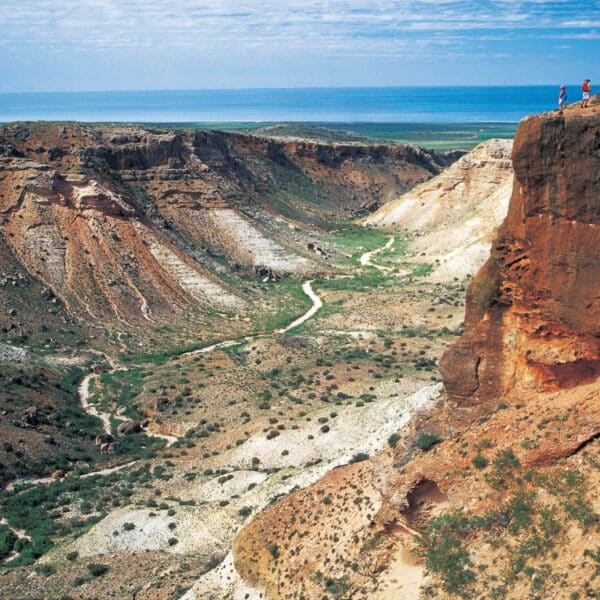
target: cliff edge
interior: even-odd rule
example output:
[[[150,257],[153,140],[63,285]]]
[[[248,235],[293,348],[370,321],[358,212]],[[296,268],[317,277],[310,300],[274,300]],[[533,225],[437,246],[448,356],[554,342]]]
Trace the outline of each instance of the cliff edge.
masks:
[[[461,406],[496,401],[509,393],[524,394],[570,388],[596,379],[600,371],[600,299],[598,295],[600,240],[600,181],[598,177],[600,138],[600,117],[592,114],[574,114],[565,118],[548,114],[524,119],[515,138],[513,156],[515,179],[508,214],[492,247],[491,255],[468,289],[464,336],[443,357],[440,365],[449,399]]]

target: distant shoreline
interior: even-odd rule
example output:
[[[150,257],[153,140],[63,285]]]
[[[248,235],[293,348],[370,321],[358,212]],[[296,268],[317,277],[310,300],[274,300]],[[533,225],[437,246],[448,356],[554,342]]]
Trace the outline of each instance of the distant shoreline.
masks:
[[[0,123],[28,120],[158,124],[176,126],[242,127],[249,128],[271,123],[288,122],[331,125],[382,124],[434,124],[442,126],[453,124],[517,124],[524,116],[556,108],[557,86],[505,87],[458,87],[320,88],[290,88],[211,90],[172,90],[113,92],[64,92],[0,93]]]
[[[261,122],[201,122],[179,123],[133,122],[98,122],[84,122],[83,125],[91,127],[140,127],[169,130],[190,129],[218,130],[256,135],[283,140],[308,140],[326,144],[408,144],[438,151],[469,150],[481,143],[493,138],[512,139],[518,127],[518,123],[484,122],[446,123],[387,123],[351,122]],[[13,121],[12,124],[21,124],[25,126],[33,121]],[[67,124],[75,121],[57,121]],[[11,124],[0,122],[0,126]]]

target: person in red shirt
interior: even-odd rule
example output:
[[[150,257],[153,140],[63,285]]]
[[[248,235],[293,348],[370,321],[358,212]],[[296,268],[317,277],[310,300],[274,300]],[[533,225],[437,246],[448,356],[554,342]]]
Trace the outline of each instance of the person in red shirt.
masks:
[[[581,86],[582,94],[582,101],[580,107],[585,108],[587,107],[590,99],[591,87],[590,79],[585,79]]]

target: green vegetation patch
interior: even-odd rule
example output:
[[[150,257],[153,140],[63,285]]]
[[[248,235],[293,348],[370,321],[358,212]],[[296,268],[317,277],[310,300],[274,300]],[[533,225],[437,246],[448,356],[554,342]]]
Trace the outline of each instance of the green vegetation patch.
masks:
[[[416,440],[415,445],[420,449],[424,451],[428,450],[436,444],[440,443],[443,439],[442,436],[436,433],[421,432]]]
[[[96,476],[87,478],[71,477],[45,485],[39,485],[30,489],[2,498],[0,505],[0,516],[6,518],[11,527],[24,530],[31,540],[12,540],[12,548],[9,548],[12,538],[6,535],[6,549],[20,551],[20,555],[6,566],[14,567],[32,563],[42,556],[58,541],[77,538],[102,519],[114,507],[129,504],[135,488],[151,481],[156,476],[146,466],[127,472],[118,472],[105,476]],[[70,516],[73,508],[77,508],[76,514],[94,513],[87,516]]]
[[[584,475],[577,470],[563,469],[548,475],[531,470],[510,494],[502,506],[496,510],[489,510],[481,515],[467,516],[460,512],[443,515],[430,521],[425,531],[417,540],[418,553],[426,558],[428,570],[440,576],[440,584],[430,586],[429,592],[434,598],[437,585],[446,591],[466,598],[478,596],[473,586],[480,584],[490,592],[492,598],[500,598],[519,581],[521,585],[528,586],[533,597],[544,597],[544,590],[551,592],[555,579],[544,560],[575,522],[585,534],[592,526],[597,528],[600,517],[587,499],[588,485]],[[477,574],[468,550],[474,543],[475,538],[483,539],[493,547],[502,546],[505,550],[501,556],[493,559],[494,564],[501,559],[502,580],[495,576],[487,581]],[[512,472],[519,463],[510,450],[496,456],[494,467]],[[583,549],[584,556],[594,556],[594,550]],[[489,565],[479,564],[482,575]],[[549,494],[540,495],[539,490],[542,486]],[[600,567],[592,577],[600,576]],[[490,581],[496,581],[495,586],[490,586]]]

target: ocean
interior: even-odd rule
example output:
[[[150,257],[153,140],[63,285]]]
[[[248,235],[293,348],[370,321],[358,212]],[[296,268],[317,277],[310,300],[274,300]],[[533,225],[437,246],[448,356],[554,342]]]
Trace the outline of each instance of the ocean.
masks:
[[[52,121],[175,123],[196,124],[245,122],[380,123],[516,123],[527,115],[555,109],[559,86],[532,86],[528,87],[426,87],[265,89],[95,92],[17,93],[0,93],[0,122],[45,120]],[[570,101],[576,100],[577,85],[570,87]]]

